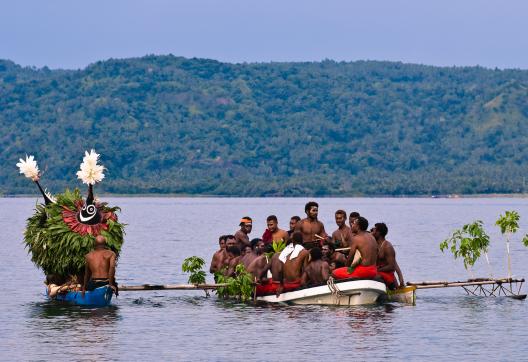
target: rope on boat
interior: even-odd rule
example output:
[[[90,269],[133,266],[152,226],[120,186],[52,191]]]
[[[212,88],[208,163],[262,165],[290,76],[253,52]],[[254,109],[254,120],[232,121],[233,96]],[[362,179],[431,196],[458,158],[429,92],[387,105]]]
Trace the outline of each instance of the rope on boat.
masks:
[[[341,297],[343,295],[337,286],[334,281],[334,279],[331,275],[327,281],[327,284],[334,298],[334,304],[339,306]]]

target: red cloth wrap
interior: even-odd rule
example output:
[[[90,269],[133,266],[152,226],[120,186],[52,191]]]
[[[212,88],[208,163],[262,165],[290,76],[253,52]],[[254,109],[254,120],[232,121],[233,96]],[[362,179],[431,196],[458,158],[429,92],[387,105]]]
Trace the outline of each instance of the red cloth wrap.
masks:
[[[386,284],[389,285],[391,285],[396,282],[396,278],[394,272],[378,272],[379,276],[381,276]]]
[[[376,277],[377,271],[377,265],[372,265],[368,266],[358,265],[350,274],[347,267],[338,268],[333,271],[332,276],[336,279],[359,278],[372,279]]]
[[[272,242],[272,234],[270,230],[268,229],[266,229],[262,236],[262,239],[265,244],[273,243]]]
[[[281,283],[277,281],[273,281],[269,278],[265,283],[256,285],[256,295],[261,296],[273,294],[276,294],[277,290]],[[284,287],[283,292],[291,291],[297,289],[301,287],[301,280],[297,281],[289,282],[284,282]]]

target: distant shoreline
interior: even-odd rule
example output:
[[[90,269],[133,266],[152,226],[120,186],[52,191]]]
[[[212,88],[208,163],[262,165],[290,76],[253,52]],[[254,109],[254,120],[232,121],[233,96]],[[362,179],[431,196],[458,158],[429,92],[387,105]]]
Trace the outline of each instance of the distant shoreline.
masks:
[[[297,199],[306,198],[321,199],[330,198],[392,198],[396,199],[401,198],[432,199],[457,199],[462,198],[466,199],[471,198],[528,198],[528,194],[522,194],[518,193],[514,194],[460,194],[436,195],[367,195],[345,196],[326,195],[320,196],[307,195],[305,196],[248,196],[210,195],[180,194],[120,194],[102,193],[97,196],[108,198],[108,197],[119,198],[203,198],[287,198]],[[33,194],[7,194],[5,195],[0,195],[0,198],[26,198],[41,197],[41,195]]]

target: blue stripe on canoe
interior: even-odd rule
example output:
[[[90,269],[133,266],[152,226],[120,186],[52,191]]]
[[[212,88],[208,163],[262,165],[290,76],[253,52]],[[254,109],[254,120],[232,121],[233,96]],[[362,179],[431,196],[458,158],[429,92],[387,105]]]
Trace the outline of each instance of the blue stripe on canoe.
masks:
[[[106,306],[110,304],[113,295],[111,287],[107,286],[103,286],[91,291],[86,291],[84,298],[82,296],[82,292],[78,291],[71,291],[64,294],[59,294],[53,299],[58,301],[62,301],[78,305],[95,306]]]

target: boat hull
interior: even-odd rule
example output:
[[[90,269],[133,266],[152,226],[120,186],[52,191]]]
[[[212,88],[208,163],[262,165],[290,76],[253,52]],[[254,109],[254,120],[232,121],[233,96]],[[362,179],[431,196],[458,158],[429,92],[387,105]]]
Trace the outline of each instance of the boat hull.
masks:
[[[314,287],[301,289],[283,293],[279,296],[271,295],[257,297],[258,301],[270,303],[281,303],[303,305],[325,305],[346,306],[365,305],[374,304],[386,297],[387,293],[385,284],[374,280],[356,280],[352,281],[334,282],[333,286],[325,285]]]
[[[70,303],[73,304],[86,306],[101,307],[108,306],[111,302],[113,294],[112,288],[108,286],[103,286],[90,291],[86,291],[84,297],[82,296],[82,292],[78,291],[70,291],[63,294],[59,294],[53,298],[49,299]]]

